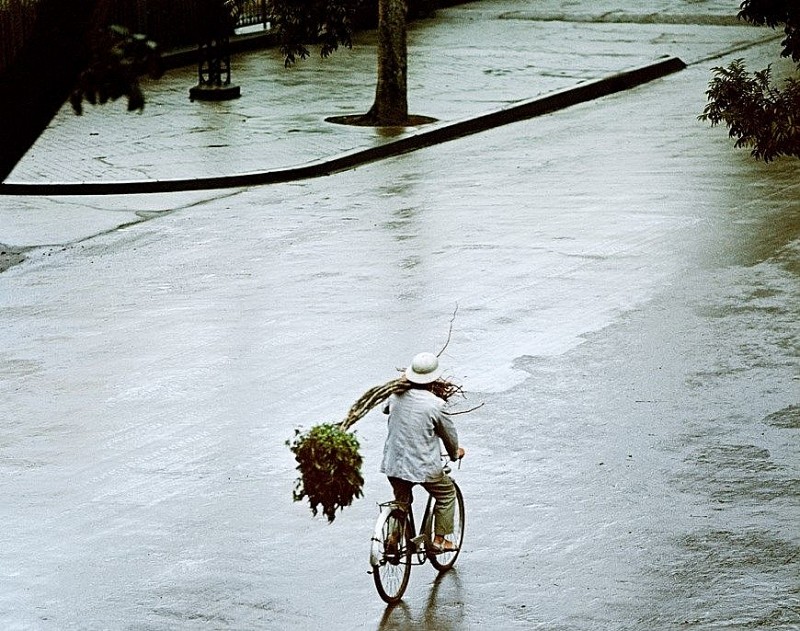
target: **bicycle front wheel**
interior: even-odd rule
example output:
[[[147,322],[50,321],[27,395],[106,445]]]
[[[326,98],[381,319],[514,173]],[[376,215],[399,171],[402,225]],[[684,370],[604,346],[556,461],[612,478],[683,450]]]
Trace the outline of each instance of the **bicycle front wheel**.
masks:
[[[454,483],[456,494],[456,503],[454,515],[453,531],[452,534],[446,535],[445,539],[451,542],[456,549],[452,552],[435,553],[432,549],[427,551],[427,558],[436,569],[441,573],[445,572],[452,568],[456,561],[460,553],[463,541],[465,521],[465,513],[463,495],[458,485]],[[434,516],[430,515],[427,526],[428,530],[427,533],[428,541],[433,541],[435,530]]]
[[[375,530],[374,542],[377,547],[376,553],[372,556],[372,573],[376,588],[381,598],[387,603],[392,604],[400,601],[408,584],[411,570],[412,550],[410,539],[412,535],[410,521],[407,512],[397,509],[382,512]]]

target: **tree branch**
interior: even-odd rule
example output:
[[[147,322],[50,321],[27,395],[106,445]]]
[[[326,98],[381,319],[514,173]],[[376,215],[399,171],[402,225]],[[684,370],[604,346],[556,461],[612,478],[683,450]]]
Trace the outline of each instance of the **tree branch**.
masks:
[[[441,350],[437,353],[437,357],[440,357],[442,355],[449,344],[451,339],[453,327],[453,323],[456,317],[458,310],[458,303],[456,303],[455,309],[449,322],[449,326],[447,338],[445,343]]]

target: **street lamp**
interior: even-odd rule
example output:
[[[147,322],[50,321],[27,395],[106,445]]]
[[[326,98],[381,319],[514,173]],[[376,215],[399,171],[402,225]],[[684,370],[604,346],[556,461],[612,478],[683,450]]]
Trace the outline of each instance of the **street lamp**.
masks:
[[[238,0],[198,0],[199,47],[198,52],[198,85],[190,89],[190,99],[212,101],[235,99],[241,95],[239,86],[231,84],[230,55],[230,38],[239,8]]]

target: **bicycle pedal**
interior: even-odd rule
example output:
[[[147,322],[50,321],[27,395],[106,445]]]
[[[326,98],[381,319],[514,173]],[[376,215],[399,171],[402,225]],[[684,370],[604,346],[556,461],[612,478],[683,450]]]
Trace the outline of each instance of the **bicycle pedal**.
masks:
[[[419,535],[411,539],[411,543],[418,547],[422,546],[425,543],[426,537],[423,533],[423,535]]]

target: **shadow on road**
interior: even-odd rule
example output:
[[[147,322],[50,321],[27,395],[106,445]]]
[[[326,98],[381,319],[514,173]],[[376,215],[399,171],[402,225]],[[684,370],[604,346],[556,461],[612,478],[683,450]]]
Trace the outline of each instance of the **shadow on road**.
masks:
[[[388,606],[385,611],[378,626],[378,631],[397,631],[411,628],[420,630],[443,631],[453,631],[463,628],[465,609],[462,584],[455,568],[446,573],[438,575],[433,582],[430,592],[424,606],[420,610],[415,612],[406,602]]]

